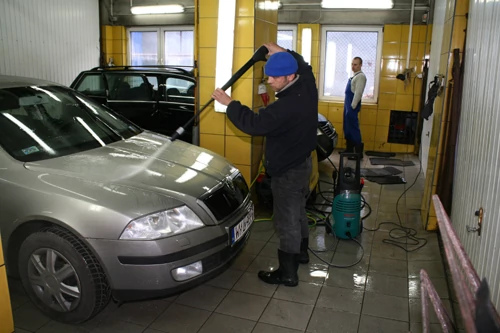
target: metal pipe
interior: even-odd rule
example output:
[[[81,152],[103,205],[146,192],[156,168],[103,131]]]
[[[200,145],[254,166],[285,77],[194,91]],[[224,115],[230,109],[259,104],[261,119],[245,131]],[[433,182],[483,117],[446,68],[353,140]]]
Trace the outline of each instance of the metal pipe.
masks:
[[[409,35],[408,43],[407,58],[406,62],[406,66],[405,70],[409,68],[410,54],[412,39],[412,33],[414,17],[415,0],[412,0],[410,24]]]

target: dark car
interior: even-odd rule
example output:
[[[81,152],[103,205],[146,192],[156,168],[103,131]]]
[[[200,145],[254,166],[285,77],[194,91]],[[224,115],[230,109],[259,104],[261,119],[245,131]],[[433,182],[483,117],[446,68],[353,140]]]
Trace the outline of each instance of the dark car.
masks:
[[[111,67],[97,67],[80,73],[70,86],[79,92],[121,114],[137,125],[148,130],[170,136],[181,126],[185,124],[194,114],[196,80],[192,72],[182,68],[166,66],[115,66]],[[192,143],[192,126],[185,128],[186,133],[179,139]]]

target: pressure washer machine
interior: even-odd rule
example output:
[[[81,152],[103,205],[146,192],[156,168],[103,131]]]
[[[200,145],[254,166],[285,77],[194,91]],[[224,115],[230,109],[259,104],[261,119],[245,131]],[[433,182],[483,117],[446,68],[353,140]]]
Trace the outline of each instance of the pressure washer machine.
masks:
[[[363,185],[363,181],[360,175],[360,156],[356,153],[340,153],[340,161],[336,184],[334,191],[334,199],[332,205],[332,224],[331,229],[336,236],[341,239],[351,239],[355,238],[362,232],[361,205],[361,193]]]

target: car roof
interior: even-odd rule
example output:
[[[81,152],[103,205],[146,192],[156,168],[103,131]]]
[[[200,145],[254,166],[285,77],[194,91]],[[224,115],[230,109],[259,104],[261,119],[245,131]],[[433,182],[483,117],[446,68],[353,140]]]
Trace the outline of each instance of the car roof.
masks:
[[[151,73],[166,74],[164,73],[174,74],[178,74],[194,78],[193,72],[178,66],[160,65],[144,65],[142,66],[102,66],[93,68],[89,70],[83,71],[83,73],[96,72],[132,72]]]
[[[39,79],[27,77],[17,76],[4,75],[0,75],[0,89],[7,88],[29,86],[35,85],[36,86],[59,85],[61,85],[50,81]]]

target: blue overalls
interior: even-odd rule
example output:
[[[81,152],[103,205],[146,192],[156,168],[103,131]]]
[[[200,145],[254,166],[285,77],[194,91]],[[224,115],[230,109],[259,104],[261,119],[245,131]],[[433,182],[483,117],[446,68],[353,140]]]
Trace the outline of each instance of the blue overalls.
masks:
[[[351,82],[354,76],[355,76],[361,72],[358,72],[351,78],[348,81],[345,92],[344,111],[344,119],[343,123],[345,139],[352,142],[355,145],[360,145],[362,142],[361,134],[359,126],[358,114],[360,110],[361,106],[361,100],[358,104],[354,110],[351,106],[354,96],[354,94],[351,89]]]

